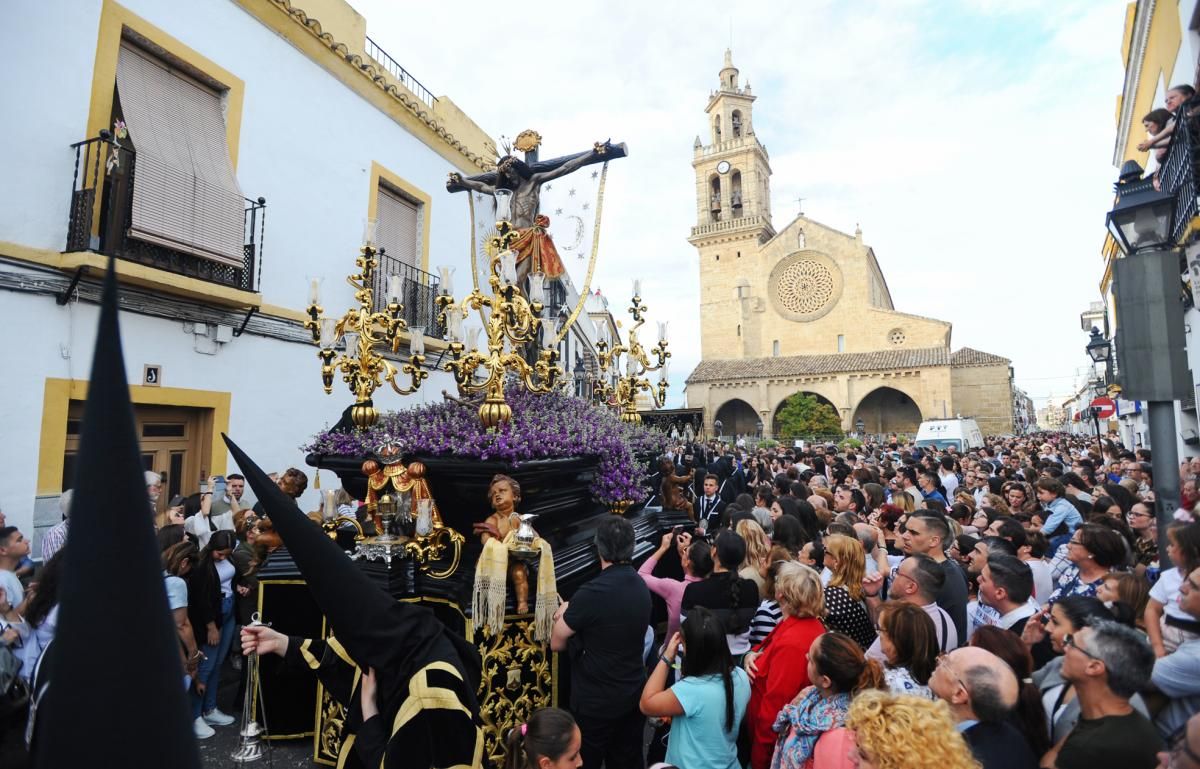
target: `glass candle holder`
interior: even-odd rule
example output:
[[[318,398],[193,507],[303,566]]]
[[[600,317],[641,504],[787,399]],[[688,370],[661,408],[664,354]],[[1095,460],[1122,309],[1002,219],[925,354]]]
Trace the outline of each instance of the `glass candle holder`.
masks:
[[[453,278],[455,271],[455,267],[443,265],[438,267],[440,277],[439,286],[439,294],[448,296],[453,294]]]
[[[505,250],[499,254],[500,264],[500,277],[506,283],[511,284],[516,282],[516,253],[511,250]]]
[[[512,191],[505,189],[498,189],[494,190],[495,208],[496,221],[509,221],[511,216]]]
[[[433,506],[433,500],[428,498],[418,500],[417,506],[418,512],[416,522],[416,534],[419,536],[427,536],[432,532],[433,528],[432,514]]]

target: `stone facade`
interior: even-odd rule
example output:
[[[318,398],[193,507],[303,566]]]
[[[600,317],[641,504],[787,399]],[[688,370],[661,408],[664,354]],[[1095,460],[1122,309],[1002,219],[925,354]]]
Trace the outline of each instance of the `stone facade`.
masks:
[[[984,433],[990,435],[1014,433],[1014,405],[1011,364],[1007,359],[968,348],[962,348],[952,355],[952,398],[956,412],[966,416],[973,416]]]
[[[861,229],[849,235],[800,214],[776,233],[770,215],[769,156],[753,130],[752,106],[755,99],[748,83],[743,87],[727,50],[718,89],[711,93],[706,109],[710,143],[694,140],[697,221],[688,240],[698,251],[701,290],[700,317],[702,361],[686,382],[689,405],[705,407],[709,422],[720,418],[725,433],[739,433],[774,432],[774,414],[784,400],[795,392],[812,392],[835,407],[847,432],[861,419],[868,433],[912,432],[922,419],[951,415],[979,408],[995,432],[1011,432],[1011,379],[1007,360],[965,348],[966,357],[950,353],[951,323],[897,311],[874,251],[864,244]],[[972,363],[959,375],[956,359],[976,361],[979,354],[991,360],[988,364]],[[1004,413],[993,408],[995,403],[1008,403]]]

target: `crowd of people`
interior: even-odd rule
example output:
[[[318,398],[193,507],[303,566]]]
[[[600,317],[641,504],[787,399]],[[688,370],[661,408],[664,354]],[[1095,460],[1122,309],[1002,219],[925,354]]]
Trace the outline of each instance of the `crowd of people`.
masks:
[[[650,763],[694,769],[818,769],[860,766],[884,769],[1200,768],[1200,457],[1180,467],[1182,497],[1171,501],[1166,553],[1159,554],[1154,477],[1149,452],[1049,435],[992,440],[976,450],[939,449],[883,440],[859,447],[755,448],[715,443],[676,447],[661,459],[651,502],[690,522],[661,533],[655,551],[635,565],[635,528],[623,517],[603,518],[594,535],[601,571],[555,611],[550,646],[570,659],[570,698],[565,709],[542,709],[508,735],[508,767],[643,767]],[[268,520],[249,506],[238,474],[157,515],[158,478],[147,475],[147,496],[157,524],[165,588],[176,626],[196,737],[204,739],[235,719],[216,708],[223,664],[238,657],[238,627],[250,624],[258,569],[282,543]],[[19,662],[19,676],[35,681],[40,658],[55,636],[59,571],[70,542],[70,493],[60,500],[64,520],[41,538],[42,566],[33,574],[29,539],[0,519],[0,642]],[[275,481],[293,499],[303,493],[308,477],[292,468]]]
[[[190,694],[194,734],[199,740],[214,736],[216,727],[231,727],[237,718],[217,708],[218,690],[227,659],[241,672],[237,627],[249,624],[256,609],[258,570],[271,553],[283,545],[271,522],[244,499],[245,479],[237,473],[224,478],[224,491],[215,476],[208,479],[196,495],[172,499],[160,513],[161,476],[149,470],[145,474],[149,516],[153,518],[161,555],[165,592],[178,635],[180,656],[185,675],[182,685]],[[28,688],[36,679],[45,650],[54,639],[58,608],[58,585],[64,557],[70,544],[70,511],[73,492],[67,491],[58,499],[62,520],[42,536],[40,551],[42,565],[34,576],[30,540],[14,527],[6,526],[0,512],[0,643],[9,654],[16,672]],[[307,475],[292,467],[275,478],[282,491],[297,498],[307,487]],[[243,675],[239,687],[247,685]]]
[[[696,769],[865,767],[1125,769],[1200,766],[1200,457],[1180,467],[1182,499],[1171,500],[1166,559],[1160,558],[1150,451],[1045,434],[990,441],[970,451],[883,441],[860,446],[755,449],[719,443],[677,446],[659,461],[651,503],[681,512],[693,522],[664,533],[654,552],[635,569],[633,528],[623,518],[606,519],[595,535],[602,571],[557,611],[552,646],[571,659],[571,699],[566,710],[542,710],[510,735],[509,766],[644,767],[647,763]],[[654,735],[643,753],[643,730]]]

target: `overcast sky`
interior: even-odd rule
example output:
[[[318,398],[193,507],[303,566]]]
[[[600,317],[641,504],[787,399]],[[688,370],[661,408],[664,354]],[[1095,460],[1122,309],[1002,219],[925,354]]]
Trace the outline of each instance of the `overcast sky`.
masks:
[[[696,219],[691,149],[696,134],[708,141],[703,110],[732,37],[734,63],[753,87],[755,132],[771,153],[773,222],[778,232],[796,215],[799,196],[806,216],[852,234],[857,223],[879,259],[897,310],[951,321],[953,349],[968,346],[1011,358],[1018,384],[1038,402],[1071,392],[1086,359],[1078,315],[1099,298],[1105,214],[1112,202],[1114,113],[1124,74],[1120,48],[1126,2],[1119,0],[920,2],[655,2],[398,3],[381,0],[350,0],[367,19],[368,34],[435,94],[448,96],[493,137],[533,128],[543,134],[542,158],[588,149],[598,139],[628,142],[631,157],[610,164],[595,288],[625,301],[631,276],[642,276],[651,319],[672,319],[672,406],[682,405],[682,383],[699,360],[697,252],[685,241]]]

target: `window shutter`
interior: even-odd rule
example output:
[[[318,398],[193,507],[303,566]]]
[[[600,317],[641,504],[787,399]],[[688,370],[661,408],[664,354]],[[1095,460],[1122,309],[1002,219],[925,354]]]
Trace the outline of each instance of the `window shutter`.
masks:
[[[418,210],[416,205],[381,186],[378,191],[377,214],[377,244],[386,251],[387,256],[394,258],[409,266],[414,267],[418,266],[417,253],[419,243]]]
[[[221,99],[217,94],[130,46],[120,47],[116,87],[135,151],[130,236],[239,268],[243,266],[244,218],[245,202],[229,157]]]

